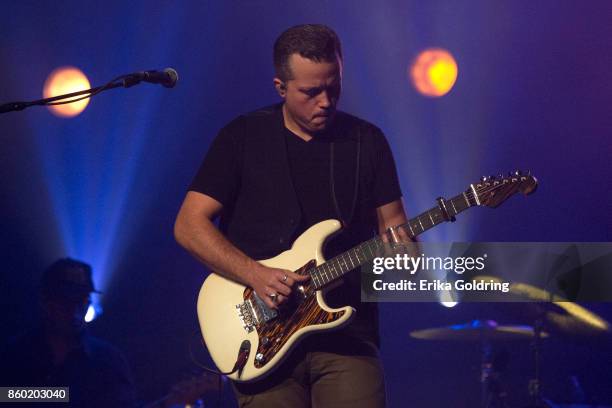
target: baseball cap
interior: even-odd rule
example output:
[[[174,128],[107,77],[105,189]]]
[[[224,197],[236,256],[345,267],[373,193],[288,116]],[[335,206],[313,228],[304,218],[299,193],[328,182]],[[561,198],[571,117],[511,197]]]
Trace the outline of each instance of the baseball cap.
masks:
[[[76,298],[84,296],[90,293],[102,293],[96,290],[92,278],[92,270],[91,266],[83,262],[69,258],[64,258],[56,261],[52,264],[44,271],[41,285],[44,292],[72,298]]]

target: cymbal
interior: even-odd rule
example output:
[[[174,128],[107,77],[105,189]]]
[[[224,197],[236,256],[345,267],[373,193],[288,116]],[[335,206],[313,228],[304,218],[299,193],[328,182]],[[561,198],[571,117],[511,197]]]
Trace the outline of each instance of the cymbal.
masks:
[[[412,331],[409,335],[414,338],[426,340],[443,340],[466,341],[491,340],[526,340],[534,337],[534,330],[531,326],[521,325],[498,325],[494,320],[474,320],[464,324],[458,324],[444,327],[434,328]],[[546,332],[542,332],[540,337],[545,338],[549,336]]]
[[[539,306],[544,308],[543,314],[546,320],[565,332],[577,334],[584,334],[610,331],[610,324],[603,318],[585,308],[558,295],[549,292],[540,288],[525,283],[515,282],[509,284],[509,292],[518,298],[516,300],[539,302]],[[489,276],[478,276],[473,279],[481,279],[492,280],[498,282],[502,282],[500,278]],[[546,304],[555,305],[550,310],[546,310]]]

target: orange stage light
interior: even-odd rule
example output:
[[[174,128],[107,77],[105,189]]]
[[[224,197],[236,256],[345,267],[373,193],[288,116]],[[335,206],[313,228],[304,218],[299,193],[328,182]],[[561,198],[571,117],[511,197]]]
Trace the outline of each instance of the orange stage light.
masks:
[[[437,48],[432,48],[421,52],[415,59],[409,70],[409,74],[413,84],[417,91],[426,96],[431,97],[439,97],[444,95],[450,91],[456,82],[458,73],[458,68],[455,60],[451,54],[445,50]]]
[[[91,88],[90,82],[82,71],[74,67],[65,66],[56,69],[50,74],[45,82],[43,90],[43,97],[47,98],[59,95],[85,90]],[[80,101],[61,105],[52,105],[48,106],[51,112],[57,116],[64,117],[74,117],[81,113],[89,103],[89,99],[84,99]],[[82,95],[70,99],[76,99],[84,96]]]

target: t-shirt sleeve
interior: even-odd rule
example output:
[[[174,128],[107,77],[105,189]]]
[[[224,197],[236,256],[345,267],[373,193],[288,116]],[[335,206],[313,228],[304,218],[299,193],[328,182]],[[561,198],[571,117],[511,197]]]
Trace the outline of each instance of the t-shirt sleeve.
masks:
[[[212,143],[199,169],[187,190],[203,193],[213,198],[221,203],[225,207],[230,205],[234,201],[240,186],[241,163],[242,155],[240,146],[238,139],[239,134],[236,126],[229,125],[222,129]]]
[[[376,129],[374,136],[374,144],[373,148],[374,158],[374,176],[372,192],[373,203],[376,208],[400,199],[402,195],[401,189],[399,183],[396,167],[392,152],[386,138],[380,129]]]

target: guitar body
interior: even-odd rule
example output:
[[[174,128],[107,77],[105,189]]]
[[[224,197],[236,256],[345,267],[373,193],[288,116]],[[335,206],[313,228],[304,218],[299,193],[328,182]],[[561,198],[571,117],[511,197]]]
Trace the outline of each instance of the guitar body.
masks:
[[[246,364],[242,370],[229,376],[233,380],[241,382],[249,382],[257,380],[270,373],[302,338],[308,334],[340,328],[349,322],[355,310],[349,306],[337,309],[333,309],[326,305],[323,291],[311,289],[311,281],[307,281],[299,290],[294,289],[291,297],[275,316],[269,315],[273,310],[264,307],[252,289],[212,272],[205,281],[199,294],[197,307],[199,322],[206,345],[214,362],[221,371],[227,372],[232,370],[237,360],[240,348],[247,339],[250,343],[250,350]],[[292,248],[271,259],[258,261],[266,266],[291,270],[299,274],[305,274],[314,267],[324,263],[322,248],[326,240],[340,229],[340,223],[335,220],[326,220],[314,225],[303,233],[294,243]]]

